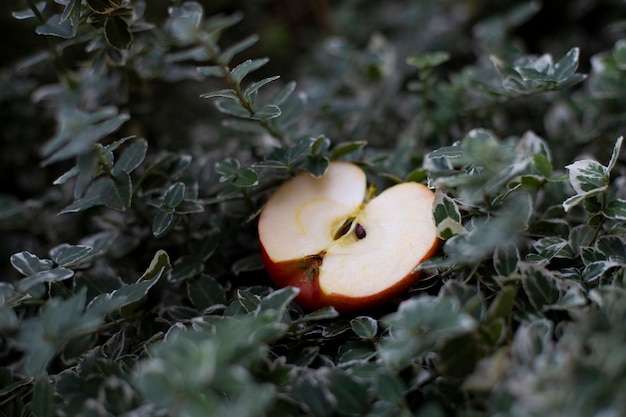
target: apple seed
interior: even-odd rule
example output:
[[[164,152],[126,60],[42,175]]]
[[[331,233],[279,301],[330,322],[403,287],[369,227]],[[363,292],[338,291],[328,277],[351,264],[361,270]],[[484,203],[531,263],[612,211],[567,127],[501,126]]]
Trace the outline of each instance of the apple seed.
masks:
[[[366,237],[366,231],[364,227],[360,224],[358,222],[355,228],[355,233],[356,237],[360,240]]]
[[[343,236],[349,232],[355,219],[355,217],[349,217],[349,218],[345,220],[343,224],[337,229],[333,236],[333,239],[336,240]]]

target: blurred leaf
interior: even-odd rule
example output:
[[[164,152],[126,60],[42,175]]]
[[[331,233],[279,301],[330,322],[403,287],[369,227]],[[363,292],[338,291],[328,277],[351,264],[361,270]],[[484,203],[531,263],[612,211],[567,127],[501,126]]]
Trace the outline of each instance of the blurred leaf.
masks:
[[[258,35],[252,35],[234,44],[220,54],[219,59],[221,64],[228,65],[235,55],[247,49],[256,43],[259,39]]]
[[[336,405],[335,406],[336,400],[335,399],[322,384],[310,378],[305,377],[297,384],[293,388],[290,395],[307,410],[309,414],[315,417],[328,417],[332,415]]]
[[[48,19],[45,24],[38,26],[35,32],[40,35],[46,35],[58,37],[65,39],[69,39],[74,36],[74,32],[71,21],[67,20],[62,22],[62,15],[56,14]]]
[[[18,291],[23,292],[27,292],[36,285],[42,283],[46,283],[59,282],[70,278],[74,275],[74,271],[62,267],[41,271],[23,278],[18,282],[17,287]]]
[[[198,277],[187,282],[187,293],[194,307],[201,311],[218,304],[226,304],[226,295],[224,290],[220,284],[213,277],[203,274]]]
[[[512,274],[516,271],[520,259],[520,255],[517,247],[511,243],[506,245],[498,246],[495,250],[493,256],[493,262],[496,272],[501,276],[506,277]]]
[[[43,153],[46,158],[43,162],[44,166],[80,155],[91,149],[94,143],[115,131],[130,118],[127,114],[117,114],[117,109],[111,108],[104,108],[98,111],[91,113],[86,113],[77,109],[65,108],[59,112],[59,126],[56,135],[45,144],[43,148]]]
[[[386,363],[397,369],[401,368],[436,346],[437,342],[448,338],[467,333],[475,328],[476,323],[472,317],[462,312],[458,303],[455,299],[448,297],[437,298],[433,297],[421,296],[404,301],[400,306],[397,312],[385,317],[382,321],[389,327],[392,336],[379,345],[379,354]]]
[[[36,417],[45,417],[53,415],[54,408],[53,403],[54,397],[54,392],[52,386],[46,377],[40,377],[35,383],[33,389],[33,395],[31,409],[32,414]]]
[[[442,64],[446,62],[450,59],[450,54],[445,51],[439,51],[430,53],[417,56],[410,56],[407,60],[408,64],[415,67],[419,70],[423,70],[432,68]]]
[[[361,416],[369,409],[369,405],[367,387],[358,380],[348,374],[344,371],[337,369],[333,372],[330,380],[329,389],[337,402],[336,408],[341,415],[356,416]]]
[[[119,16],[109,16],[106,20],[104,30],[105,37],[108,43],[113,47],[120,50],[127,50],[131,49],[133,41],[132,31],[124,19]]]

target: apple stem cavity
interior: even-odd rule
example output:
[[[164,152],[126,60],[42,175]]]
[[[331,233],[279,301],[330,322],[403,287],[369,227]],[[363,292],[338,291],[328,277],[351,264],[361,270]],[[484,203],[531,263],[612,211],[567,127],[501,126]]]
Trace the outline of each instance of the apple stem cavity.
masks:
[[[356,237],[360,240],[366,237],[366,231],[364,227],[360,224],[358,222],[355,228],[355,233]]]

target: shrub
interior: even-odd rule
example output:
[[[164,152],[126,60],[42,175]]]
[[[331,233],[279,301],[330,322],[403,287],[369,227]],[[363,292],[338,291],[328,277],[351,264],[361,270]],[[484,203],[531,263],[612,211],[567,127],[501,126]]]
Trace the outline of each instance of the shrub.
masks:
[[[552,3],[465,1],[304,3],[240,2],[144,2],[137,0],[29,0],[0,6],[7,33],[0,82],[3,134],[2,170],[6,181],[0,197],[0,320],[2,357],[0,404],[3,415],[192,416],[339,416],[624,415],[626,382],[626,273],[626,200],[621,152],[626,90],[626,47],[618,2]],[[284,180],[303,170],[320,177],[337,158],[357,162],[381,188],[403,181],[425,182],[437,191],[433,214],[442,242],[440,254],[421,266],[426,275],[407,294],[389,305],[354,316],[340,316],[332,307],[308,313],[293,303],[295,289],[273,287],[263,270],[255,228],[256,218],[269,194]]]

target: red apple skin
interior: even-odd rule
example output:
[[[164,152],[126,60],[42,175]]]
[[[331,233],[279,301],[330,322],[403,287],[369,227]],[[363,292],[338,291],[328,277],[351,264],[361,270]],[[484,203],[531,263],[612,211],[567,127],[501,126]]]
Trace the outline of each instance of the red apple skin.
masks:
[[[341,313],[352,313],[368,309],[389,302],[407,290],[412,284],[418,280],[422,273],[415,270],[421,263],[434,255],[437,251],[439,244],[438,238],[423,258],[416,263],[414,271],[392,286],[378,293],[364,297],[350,297],[339,294],[324,294],[319,285],[317,265],[312,265],[303,259],[276,262],[271,259],[261,243],[261,251],[266,271],[274,283],[280,288],[288,286],[298,287],[300,291],[295,300],[303,309],[313,311],[324,307],[331,306]],[[313,269],[310,273],[309,268]]]
[[[310,262],[307,268],[307,262],[303,259],[276,262],[271,259],[261,243],[261,252],[265,268],[272,281],[280,288],[291,286],[298,288],[300,291],[295,300],[301,307],[307,310],[315,310],[328,305],[324,303],[317,279],[318,275],[318,271],[314,269],[309,273],[309,268],[316,268]]]

